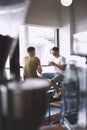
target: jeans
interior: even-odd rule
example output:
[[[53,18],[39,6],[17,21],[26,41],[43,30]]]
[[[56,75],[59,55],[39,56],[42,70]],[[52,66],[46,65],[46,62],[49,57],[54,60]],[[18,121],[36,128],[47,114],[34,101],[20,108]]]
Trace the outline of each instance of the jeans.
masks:
[[[58,73],[42,73],[42,77],[48,79],[53,80],[53,86],[57,91],[58,88],[56,84],[57,83],[63,81],[64,76],[61,74],[57,72]]]

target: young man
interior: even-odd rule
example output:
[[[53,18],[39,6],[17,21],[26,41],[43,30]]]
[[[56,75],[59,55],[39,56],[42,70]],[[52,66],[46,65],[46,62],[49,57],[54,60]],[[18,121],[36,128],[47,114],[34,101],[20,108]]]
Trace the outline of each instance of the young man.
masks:
[[[40,61],[38,57],[35,57],[35,48],[33,47],[28,47],[27,49],[28,55],[28,57],[25,57],[25,61],[24,70],[24,79],[28,78],[32,78],[39,77],[37,73],[41,74],[42,73],[42,69],[40,63]]]
[[[56,85],[56,83],[63,81],[64,73],[66,65],[66,61],[65,57],[64,57],[60,55],[59,54],[59,48],[57,47],[53,47],[51,51],[52,51],[53,58],[49,63],[50,66],[54,66],[54,72],[50,73],[49,72],[47,73],[43,73],[42,76],[43,77],[51,80],[52,86],[56,88],[57,90]]]

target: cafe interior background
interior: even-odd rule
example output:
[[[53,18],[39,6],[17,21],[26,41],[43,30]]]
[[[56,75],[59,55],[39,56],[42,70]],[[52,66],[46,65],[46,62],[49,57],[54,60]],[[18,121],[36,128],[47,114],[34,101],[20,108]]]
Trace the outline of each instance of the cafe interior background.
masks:
[[[61,55],[65,56],[68,61],[69,57],[73,54],[73,45],[75,40],[74,36],[75,34],[76,39],[78,39],[83,42],[85,41],[86,42],[87,41],[86,37],[87,29],[87,24],[86,5],[87,1],[85,0],[73,0],[72,4],[69,6],[63,6],[60,2],[60,0],[31,0],[30,6],[29,9],[25,23],[21,24],[19,28],[19,43],[18,43],[14,53],[15,53],[13,57],[14,57],[10,64],[9,63],[9,56],[8,58],[6,66],[7,69],[6,70],[9,77],[9,65],[11,69],[11,71],[15,72],[15,67],[16,69],[16,73],[18,70],[18,77],[19,75],[22,79],[23,77],[23,73],[22,69],[24,62],[23,63],[23,58],[27,55],[26,48],[29,46],[35,46],[36,50],[36,54],[41,60],[42,65],[47,64],[50,56],[50,49],[54,46],[59,46],[60,55]],[[46,57],[46,55],[48,55],[48,59],[44,57]],[[86,48],[84,47],[83,51],[85,51]],[[19,57],[18,63],[16,59],[17,58],[18,59]],[[16,61],[16,66],[15,64]],[[20,69],[19,67],[20,65]]]
[[[13,54],[11,60],[9,55],[5,66],[6,73],[9,78],[11,73],[15,74],[18,79],[22,80],[23,78],[23,68],[24,64],[23,62],[23,58],[27,55],[26,50],[28,46],[35,46],[36,50],[36,54],[41,60],[42,65],[44,65],[48,63],[48,61],[46,58],[46,56],[50,57],[50,49],[54,46],[59,46],[59,51],[61,56],[62,55],[66,57],[67,61],[67,63],[70,58],[76,58],[81,65],[85,64],[81,62],[85,60],[82,60],[82,58],[85,59],[86,61],[87,53],[87,0],[73,0],[72,4],[69,6],[63,6],[60,1],[61,0],[31,0],[29,9],[27,13],[26,19],[23,24],[22,23],[19,27],[19,40],[16,46]],[[85,88],[85,94],[87,91],[87,82]],[[79,48],[81,49],[76,49]]]

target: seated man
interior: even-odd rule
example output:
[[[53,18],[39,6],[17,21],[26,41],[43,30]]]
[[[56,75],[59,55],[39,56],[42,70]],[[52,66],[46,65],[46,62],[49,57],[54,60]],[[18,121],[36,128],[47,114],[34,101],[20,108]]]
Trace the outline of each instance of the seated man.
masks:
[[[66,65],[66,61],[65,57],[64,57],[60,55],[59,54],[59,48],[58,47],[54,47],[53,46],[52,51],[53,58],[49,63],[50,66],[54,66],[54,70],[55,68],[54,72],[50,73],[49,72],[47,73],[42,73],[42,77],[46,78],[51,80],[52,86],[56,88],[57,90],[56,85],[56,83],[59,82],[63,81],[64,73]]]
[[[28,55],[29,56],[25,57],[25,61],[24,70],[24,79],[28,78],[32,78],[39,77],[37,73],[41,74],[42,73],[42,69],[40,63],[40,61],[38,57],[35,57],[35,48],[33,47],[28,47],[27,49]]]

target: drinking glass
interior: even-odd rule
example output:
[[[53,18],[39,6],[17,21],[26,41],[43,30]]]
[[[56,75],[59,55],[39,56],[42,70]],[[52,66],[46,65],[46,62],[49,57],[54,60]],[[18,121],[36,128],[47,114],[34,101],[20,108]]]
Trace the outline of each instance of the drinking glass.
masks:
[[[23,23],[25,19],[29,5],[30,5],[30,0],[0,0],[0,75],[1,75],[0,77],[2,77],[1,73],[2,75],[4,70],[5,65],[8,55],[11,56],[12,56],[13,52],[17,42],[18,38],[19,29],[19,25]]]
[[[81,32],[73,35],[73,48],[74,54],[79,56],[81,59],[80,61],[79,59],[78,69],[79,81],[80,85],[79,98],[79,105],[78,116],[77,129],[83,130],[87,129],[87,122],[86,124],[87,120],[87,115],[86,117],[87,111],[87,93],[86,95],[87,89],[87,31],[83,31],[85,32]]]
[[[16,45],[18,39],[19,25],[23,23],[26,17],[27,12],[28,8],[29,10],[30,0],[0,0],[0,130],[5,130],[3,126],[5,126],[5,122],[6,124],[7,122],[5,119],[4,121],[3,110],[2,106],[4,105],[5,107],[7,103],[6,100],[2,101],[2,95],[1,88],[4,88],[5,97],[6,97],[6,93],[7,91],[6,86],[7,88],[7,82],[8,82],[6,77],[4,73],[5,64],[7,59],[8,55],[11,57],[14,51],[14,49]]]
[[[78,33],[77,33],[73,35],[73,50],[76,55],[84,56],[87,57],[87,31],[82,32]]]
[[[36,78],[37,79],[32,78],[25,81],[23,82],[25,83],[16,82],[16,81],[8,83],[8,88],[6,92],[6,88],[2,87],[1,91],[2,93],[2,98],[3,106],[2,104],[3,112],[3,120],[4,124],[3,127],[5,128],[1,130],[7,129],[5,130],[37,130],[39,126],[40,122],[46,111],[47,107],[47,96],[46,91],[48,90],[49,82],[48,80]]]

